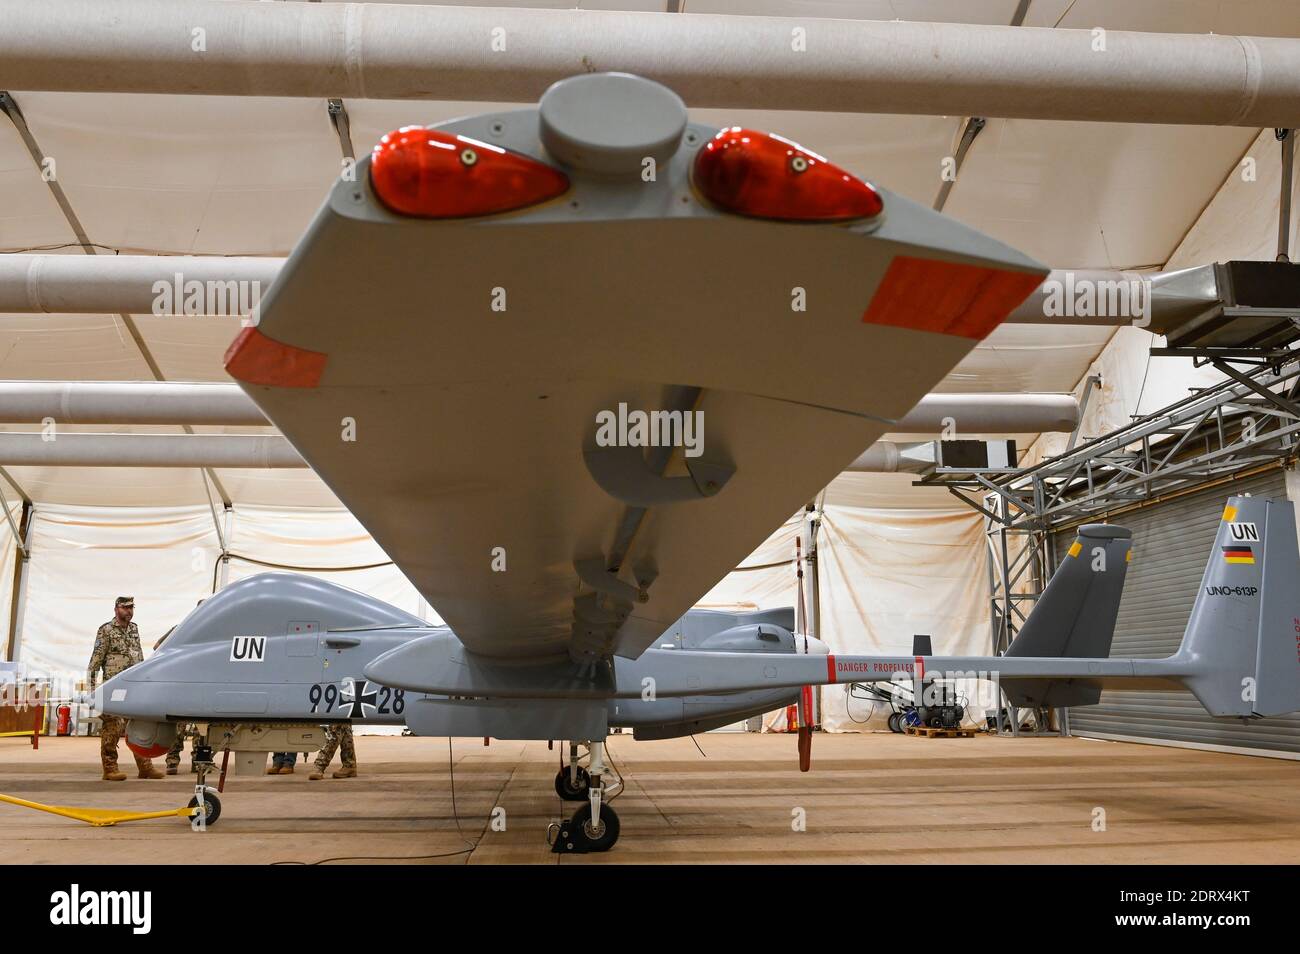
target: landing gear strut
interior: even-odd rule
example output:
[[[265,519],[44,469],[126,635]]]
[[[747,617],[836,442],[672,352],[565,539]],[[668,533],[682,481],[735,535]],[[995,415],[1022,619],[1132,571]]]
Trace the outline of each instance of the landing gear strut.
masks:
[[[213,750],[209,744],[206,733],[206,726],[195,726],[199,730],[193,744],[192,759],[197,776],[194,796],[189,803],[189,807],[200,809],[191,818],[191,828],[196,831],[204,831],[218,820],[221,810],[218,789],[206,784],[206,775],[215,768],[213,757]]]
[[[561,769],[556,781],[556,790],[564,800],[585,800],[587,804],[582,805],[568,821],[551,825],[548,837],[553,853],[582,853],[607,851],[617,842],[620,829],[618,816],[607,803],[622,789],[621,781],[607,789],[602,778],[608,773],[605,757],[603,740],[586,743],[590,753],[589,769],[577,767],[578,743],[570,743],[570,766]]]

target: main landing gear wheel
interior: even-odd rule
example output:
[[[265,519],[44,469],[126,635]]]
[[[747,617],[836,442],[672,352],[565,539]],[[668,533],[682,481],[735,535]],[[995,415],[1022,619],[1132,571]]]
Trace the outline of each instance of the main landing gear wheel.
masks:
[[[581,806],[570,819],[560,825],[553,848],[554,852],[569,853],[607,852],[618,840],[620,829],[618,815],[607,805],[601,805],[598,824],[593,825],[591,805]]]
[[[590,783],[590,776],[587,769],[579,766],[576,771],[576,787],[572,779],[569,768],[562,768],[557,774],[555,780],[555,789],[560,798],[566,801],[584,801],[588,799],[588,791]]]
[[[887,724],[890,731],[894,733],[900,733],[903,731],[900,725],[900,721],[901,713],[897,712],[893,712],[888,716]]]
[[[619,819],[608,803],[624,788],[621,776],[613,786],[607,786],[604,780],[611,767],[605,762],[605,744],[603,740],[570,743],[570,764],[558,774],[555,786],[561,797],[568,799],[574,796],[587,801],[566,821],[556,822],[548,826],[547,841],[553,853],[583,853],[608,851],[618,840],[620,827]],[[589,765],[585,770],[577,766],[579,744],[587,744],[590,756]],[[571,770],[576,775],[576,782],[568,777]]]
[[[221,814],[221,805],[218,797],[215,793],[207,792],[204,797],[205,826],[210,827],[216,823]],[[198,808],[198,795],[191,798],[188,804],[190,808]]]

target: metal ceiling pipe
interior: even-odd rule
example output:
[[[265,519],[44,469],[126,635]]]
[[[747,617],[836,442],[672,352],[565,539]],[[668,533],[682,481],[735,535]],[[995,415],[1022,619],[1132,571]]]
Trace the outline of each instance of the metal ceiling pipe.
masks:
[[[1074,291],[1091,285],[1094,289],[1108,289],[1116,283],[1123,283],[1131,288],[1153,277],[1153,273],[1141,273],[1133,271],[1094,269],[1053,269],[1041,285],[1004,319],[1009,323],[1091,325],[1116,326],[1131,323],[1127,316],[1104,314],[1079,315],[1074,308],[1065,306],[1066,301],[1075,299]]]
[[[936,463],[933,442],[915,443],[898,443],[887,441],[878,441],[859,456],[846,468],[846,472],[867,473],[924,473],[934,468]]]
[[[224,425],[270,425],[255,403],[236,385],[165,382],[78,382],[10,381],[0,383],[0,421],[8,423],[42,423],[49,419],[57,423],[137,425],[157,424]]]
[[[1300,39],[856,20],[354,3],[273,3],[191,0],[0,0],[0,89],[65,91],[535,102],[551,83],[579,72],[618,70],[637,73],[670,85],[690,106],[1289,128],[1300,126]]]
[[[932,394],[925,397],[892,428],[895,433],[951,433],[961,436],[972,434],[1025,434],[1051,432],[1069,433],[1075,430],[1079,423],[1080,411],[1077,399],[1071,394],[1030,393]]]
[[[261,300],[283,267],[284,258],[263,257],[0,254],[0,314],[60,314],[255,315]],[[1056,269],[1006,320],[1010,323],[1117,326],[1193,316],[1218,299],[1212,265],[1169,272],[1147,272],[1087,269]]]
[[[283,265],[284,258],[193,256],[0,254],[0,313],[31,313],[195,315],[208,314],[249,315],[249,305],[256,307]]]
[[[59,424],[181,425],[270,425],[253,401],[237,385],[216,383],[150,382],[78,382],[0,381],[0,423],[43,423],[49,418]],[[1072,432],[1078,423],[1079,406],[1071,394],[1012,393],[928,394],[895,427],[899,433],[942,433],[945,429],[963,433],[1039,433],[1049,431]]]
[[[1202,265],[1177,270],[1149,272],[1088,269],[1053,269],[1043,283],[1005,319],[1009,323],[1090,326],[1115,326],[1132,325],[1153,330],[1176,325],[1213,307],[1221,300],[1214,265]]]
[[[171,468],[306,468],[306,464],[284,437],[272,436],[90,434],[57,434],[50,440],[40,433],[22,433],[0,432],[0,466],[160,467]]]

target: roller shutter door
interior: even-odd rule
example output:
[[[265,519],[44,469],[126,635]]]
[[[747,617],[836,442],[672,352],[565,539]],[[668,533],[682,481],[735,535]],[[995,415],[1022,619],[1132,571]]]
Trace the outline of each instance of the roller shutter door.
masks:
[[[1134,556],[1128,572],[1111,653],[1112,657],[1161,658],[1177,651],[1214,541],[1226,497],[1239,493],[1283,499],[1286,495],[1283,471],[1276,469],[1229,484],[1224,484],[1119,516],[1113,521],[1134,531]],[[1069,710],[1070,733],[1077,736],[1122,737],[1300,753],[1300,715],[1246,722],[1210,718],[1189,692],[1104,692],[1098,705]],[[1063,553],[1073,539],[1072,531],[1056,538],[1056,553]]]

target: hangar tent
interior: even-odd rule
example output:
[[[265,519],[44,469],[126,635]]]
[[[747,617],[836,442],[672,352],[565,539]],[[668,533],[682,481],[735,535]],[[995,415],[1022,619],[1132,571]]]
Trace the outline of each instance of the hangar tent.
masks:
[[[44,92],[14,88],[0,122],[0,254],[274,256],[287,255],[345,162],[395,126],[432,123],[509,104],[293,97]],[[1281,163],[1273,129],[990,118],[973,134],[969,117],[692,108],[695,121],[774,130],[903,195],[930,205],[1057,268],[1154,270],[1242,258],[1272,260],[1276,249]],[[5,530],[0,548],[0,611],[10,655],[36,669],[75,672],[84,667],[93,633],[121,592],[137,596],[143,639],[149,645],[214,587],[273,565],[310,568],[432,620],[437,617],[310,470],[290,469],[92,467],[0,462],[10,524],[25,531],[24,572],[18,573],[16,534]],[[914,488],[908,475],[844,475],[820,497],[821,634],[837,652],[909,652],[912,633],[933,633],[936,652],[973,655],[989,651],[983,518],[941,490]],[[1094,436],[1174,399],[1208,378],[1180,359],[1148,357],[1150,334],[1135,328],[1004,325],[943,382],[949,392],[1076,392],[1099,373],[1080,432]],[[236,317],[162,317],[149,314],[0,314],[0,378],[15,381],[228,381],[220,359],[241,325]],[[1025,16],[1016,0],[869,0],[825,2],[688,0],[687,13],[940,21],[1068,29],[1112,28],[1191,34],[1294,36],[1300,29],[1300,10],[1285,0],[1237,4],[1167,2],[1130,5],[1104,0],[1034,0]],[[790,560],[803,515],[795,514],[743,566],[704,599],[705,605],[783,605],[795,598]],[[72,428],[83,433],[183,434],[178,426],[99,424]],[[827,690],[826,723],[832,729],[854,728],[841,686]],[[1067,435],[1017,435],[1031,460],[1064,448]],[[664,0],[611,0],[582,8],[661,11]],[[273,434],[268,427],[194,425],[195,434]],[[40,424],[10,423],[5,431],[42,433]]]

